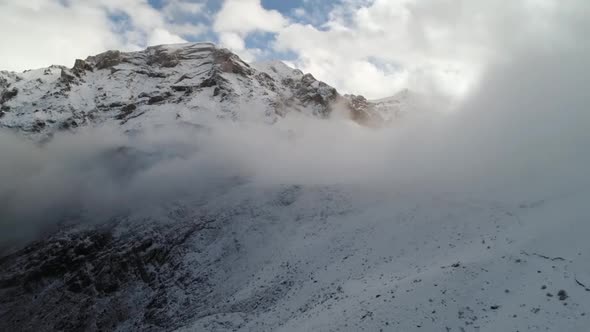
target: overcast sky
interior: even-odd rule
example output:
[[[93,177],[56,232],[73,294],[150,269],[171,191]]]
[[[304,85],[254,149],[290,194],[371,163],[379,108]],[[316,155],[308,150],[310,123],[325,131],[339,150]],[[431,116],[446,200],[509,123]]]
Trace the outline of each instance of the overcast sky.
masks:
[[[578,47],[585,31],[590,31],[590,2],[585,0],[517,0],[511,1],[479,0],[28,0],[0,0],[0,68],[19,71],[56,64],[72,66],[75,60],[110,49],[135,50],[151,45],[189,41],[213,41],[231,49],[247,60],[280,59],[307,72],[347,93],[362,94],[370,98],[386,97],[404,88],[460,96],[469,90],[490,65],[499,63],[524,50],[563,49]]]

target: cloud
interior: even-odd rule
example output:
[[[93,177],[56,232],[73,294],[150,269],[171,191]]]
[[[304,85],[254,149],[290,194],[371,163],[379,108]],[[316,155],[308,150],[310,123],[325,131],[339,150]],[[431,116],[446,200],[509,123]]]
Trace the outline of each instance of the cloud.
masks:
[[[161,12],[167,23],[170,31],[183,37],[192,38],[198,37],[208,32],[208,28],[205,24],[205,22],[208,17],[209,13],[207,12],[206,5],[202,0],[167,0],[161,10]]]
[[[74,58],[81,58],[110,49],[135,50],[152,44],[173,43],[204,38],[216,40],[249,61],[289,54],[289,62],[346,93],[362,94],[369,98],[387,97],[406,87],[421,93],[463,98],[475,86],[490,65],[503,59],[508,61],[519,50],[531,47],[566,49],[577,43],[578,33],[587,27],[588,3],[581,0],[568,1],[565,5],[555,0],[522,0],[505,3],[489,0],[467,1],[441,0],[361,0],[329,1],[305,0],[300,7],[284,13],[264,8],[260,0],[225,0],[216,13],[205,0],[164,0],[157,9],[144,0],[71,0],[65,1],[51,0],[17,1],[0,0],[0,37],[6,46],[0,56],[2,69],[19,70],[41,67],[53,64],[72,65]],[[263,34],[267,45],[263,47],[251,40]]]
[[[202,35],[206,33],[209,29],[203,24],[180,23],[182,24],[174,24],[169,26],[169,30],[174,33],[180,36],[187,37],[193,37]]]
[[[180,17],[185,16],[191,17],[203,13],[205,10],[205,3],[198,1],[198,2],[187,0],[168,0],[162,9],[163,14],[168,20],[173,21]]]
[[[213,24],[213,29],[217,35],[218,40],[220,45],[229,49],[241,57],[244,61],[251,62],[257,60],[261,54],[268,53],[269,49],[265,50],[257,48],[248,47],[246,41],[247,37],[257,33],[274,33],[280,30],[288,24],[288,19],[276,10],[268,10],[264,8],[259,0],[226,0],[220,10],[215,16]]]
[[[256,185],[302,184],[352,185],[385,192],[416,191],[473,197],[481,196],[509,202],[536,201],[587,190],[590,159],[586,151],[590,143],[590,97],[587,93],[590,43],[584,35],[590,28],[588,3],[574,0],[565,6],[548,0],[504,3],[490,2],[445,2],[381,1],[339,8],[324,28],[292,23],[277,30],[276,48],[296,50],[300,67],[313,69],[315,75],[350,89],[365,89],[370,94],[385,94],[390,87],[409,85],[435,90],[467,80],[469,84],[455,113],[408,118],[378,132],[337,118],[324,121],[292,115],[272,126],[219,121],[211,124],[210,131],[185,131],[173,124],[129,137],[109,127],[93,130],[87,128],[75,134],[61,133],[42,147],[0,132],[0,234],[6,237],[28,236],[80,212],[91,222],[100,222],[112,215],[142,212],[180,199],[207,198],[215,188],[247,182]],[[60,21],[81,10],[94,27],[110,24],[99,7],[64,6],[39,0],[9,7],[30,21],[40,9],[56,17],[47,20],[48,41],[59,42]],[[225,43],[244,49],[241,31],[225,31]],[[132,24],[143,32],[152,12],[148,10]],[[85,26],[69,33],[84,43]],[[11,19],[0,9],[0,25]],[[101,43],[113,42],[104,35],[100,35]],[[249,112],[236,106],[235,112]],[[163,33],[162,39],[173,38]]]
[[[76,58],[83,58],[109,49],[132,50],[155,44],[174,43],[185,41],[180,35],[199,33],[197,27],[184,25],[176,26],[169,24],[164,15],[142,0],[95,0],[87,1],[75,0],[65,1],[51,0],[17,1],[0,0],[0,39],[4,45],[0,54],[0,65],[3,70],[20,70],[43,67],[55,64],[71,66]]]
[[[165,29],[157,28],[152,31],[148,37],[147,41],[147,45],[154,45],[169,44],[182,43],[187,41],[177,35],[176,35]]]
[[[288,19],[277,11],[265,9],[259,0],[226,0],[217,14],[214,19],[213,28],[219,39],[220,44],[236,53],[246,61],[252,61],[256,60],[258,54],[262,54],[263,50],[246,47],[246,37],[253,33],[266,32],[274,33],[280,30],[288,24]]]
[[[381,130],[366,129],[340,117],[324,120],[301,116],[295,112],[272,126],[248,122],[242,123],[220,120],[209,123],[209,130],[182,129],[176,122],[150,129],[148,121],[141,131],[129,137],[120,131],[120,127],[84,128],[75,133],[60,133],[42,147],[17,138],[11,133],[0,133],[0,234],[14,238],[29,236],[69,218],[81,218],[86,222],[103,222],[113,216],[135,213],[151,213],[179,200],[193,202],[214,199],[213,191],[246,183],[256,186],[279,186],[284,184],[354,186],[364,190],[390,193],[411,192],[481,198],[513,204],[563,196],[585,190],[590,186],[587,171],[590,167],[590,156],[585,152],[590,142],[590,113],[587,109],[590,99],[585,89],[589,80],[584,69],[590,66],[587,43],[582,40],[570,49],[548,49],[532,47],[514,53],[510,59],[500,59],[489,66],[455,112],[450,114],[431,112],[422,117],[409,117]],[[234,112],[249,112],[248,108],[235,105]],[[198,111],[193,119],[198,122]]]
[[[581,13],[587,13],[589,5],[583,1],[572,1],[565,5],[554,0],[501,2],[484,0],[476,1],[457,1],[376,0],[372,1],[346,1],[332,10],[327,20],[321,26],[293,23],[277,32],[275,48],[280,51],[291,51],[299,55],[295,65],[305,71],[312,72],[321,79],[346,92],[363,94],[372,99],[391,95],[401,88],[408,88],[422,92],[461,97],[480,79],[487,66],[501,59],[509,59],[520,49],[531,47],[565,48],[572,42],[572,29],[582,31],[573,26],[575,21],[582,25]],[[397,69],[392,71],[375,66],[374,59]],[[367,73],[357,75],[357,70]]]
[[[0,54],[0,67],[7,70],[20,70],[43,67],[53,64],[68,64],[72,65],[75,58],[84,58],[90,54],[97,53],[110,48],[122,48],[125,43],[122,37],[112,33],[112,24],[103,10],[95,7],[65,6],[53,1],[0,1],[0,39],[3,45]]]
[[[238,34],[233,32],[225,32],[219,34],[219,40],[222,45],[237,52],[244,51],[246,48],[245,42],[243,38]]]
[[[287,20],[280,12],[273,10],[266,10],[262,5],[260,0],[226,0],[220,10],[217,14],[215,19],[214,26],[215,31],[222,33],[225,32],[233,32],[243,36],[256,31],[269,32],[274,32],[278,31],[287,24]]]

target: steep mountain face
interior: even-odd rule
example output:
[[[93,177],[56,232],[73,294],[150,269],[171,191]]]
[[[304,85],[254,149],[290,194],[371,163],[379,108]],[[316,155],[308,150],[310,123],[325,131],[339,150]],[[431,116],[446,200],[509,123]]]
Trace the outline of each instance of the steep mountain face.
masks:
[[[56,131],[110,121],[119,122],[126,131],[137,127],[139,122],[165,123],[174,121],[203,125],[217,118],[273,123],[290,112],[296,112],[325,119],[337,108],[362,124],[377,125],[382,119],[379,113],[373,111],[368,102],[364,98],[355,96],[342,96],[332,87],[315,79],[311,74],[306,74],[288,67],[281,62],[264,63],[249,65],[227,50],[218,48],[211,44],[190,44],[155,46],[139,52],[125,53],[117,51],[110,51],[82,60],[76,60],[74,67],[70,69],[58,66],[28,71],[21,74],[0,71],[0,126],[12,128],[31,133],[49,134]]]
[[[72,69],[57,66],[20,73],[0,72],[0,231],[0,283],[0,331],[456,331],[585,331],[590,324],[590,248],[588,244],[590,191],[584,188],[566,193],[529,190],[510,195],[488,191],[488,181],[463,180],[463,176],[478,178],[477,163],[472,164],[463,143],[423,130],[412,136],[397,136],[397,129],[412,131],[415,127],[394,127],[389,133],[366,128],[396,121],[414,110],[437,108],[409,90],[379,101],[338,93],[334,88],[280,62],[247,64],[231,53],[207,43],[150,47],[146,51],[127,53],[112,51],[76,61]],[[32,240],[4,243],[5,235],[29,226],[36,229]],[[142,132],[166,126],[165,135],[142,137]],[[454,168],[465,162],[475,167],[467,172],[458,176]],[[497,168],[490,182],[509,182]],[[16,149],[4,131],[17,132]],[[464,159],[450,163],[442,156],[448,153]]]
[[[248,315],[268,310],[294,286],[294,280],[286,276],[275,275],[266,287],[258,289],[253,296],[237,296],[247,275],[263,267],[262,262],[251,261],[249,250],[256,247],[251,230],[283,217],[282,209],[288,209],[304,191],[301,186],[285,186],[261,189],[242,184],[240,180],[228,179],[221,194],[209,192],[204,202],[189,196],[183,200],[165,201],[157,212],[143,213],[132,211],[92,223],[83,210],[47,223],[53,225],[41,239],[26,246],[1,251],[0,294],[0,330],[51,331],[169,330],[186,325],[194,320],[228,312],[243,312]],[[292,113],[318,120],[327,118],[336,112],[363,125],[379,126],[385,118],[362,96],[340,95],[334,88],[280,62],[268,62],[249,65],[230,52],[210,44],[200,43],[151,47],[143,51],[127,53],[110,51],[75,62],[73,68],[54,66],[22,73],[0,72],[0,126],[39,141],[48,141],[58,132],[84,132],[87,127],[108,125],[128,134],[163,125],[196,128],[204,128],[222,121],[251,122],[271,125]],[[101,154],[91,162],[125,174],[116,177],[132,176],[150,156],[121,145]],[[332,190],[311,189],[311,195],[318,197],[318,211],[310,211],[312,220],[319,213],[337,213],[345,207],[325,203],[331,200]],[[2,197],[9,206],[11,197]],[[259,196],[253,203],[250,195]]]

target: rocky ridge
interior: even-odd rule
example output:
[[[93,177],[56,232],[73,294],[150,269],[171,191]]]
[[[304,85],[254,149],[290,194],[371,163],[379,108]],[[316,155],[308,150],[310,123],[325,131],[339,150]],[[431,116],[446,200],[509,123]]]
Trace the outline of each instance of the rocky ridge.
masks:
[[[19,73],[0,72],[0,127],[13,128],[23,132],[45,135],[90,124],[118,121],[125,130],[132,129],[137,119],[149,117],[157,123],[176,121],[205,125],[214,119],[248,120],[274,123],[290,112],[296,112],[320,118],[327,118],[336,108],[349,114],[352,119],[361,124],[374,126],[384,122],[383,110],[377,111],[378,105],[370,102],[361,96],[341,95],[337,90],[309,74],[293,69],[278,61],[266,63],[248,64],[229,51],[208,43],[153,46],[138,52],[109,51],[83,60],[76,60],[72,68],[56,66]]]

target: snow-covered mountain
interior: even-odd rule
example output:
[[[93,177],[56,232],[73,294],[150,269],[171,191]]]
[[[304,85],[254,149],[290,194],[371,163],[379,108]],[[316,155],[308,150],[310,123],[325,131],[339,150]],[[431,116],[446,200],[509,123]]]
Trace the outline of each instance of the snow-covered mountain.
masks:
[[[387,126],[402,120],[408,113],[440,107],[440,102],[409,91],[378,101],[338,93],[334,88],[280,62],[247,64],[228,51],[203,43],[151,47],[144,51],[128,53],[112,51],[77,61],[72,69],[57,66],[20,73],[0,72],[0,331],[10,331],[498,331],[586,331],[590,323],[589,207],[590,193],[582,175],[588,171],[579,142],[588,142],[587,132],[572,130],[557,133],[571,149],[553,149],[545,131],[529,140],[505,139],[527,128],[508,110],[498,122],[488,115],[475,122],[469,113],[462,122]],[[509,110],[516,96],[498,88],[503,98],[490,98]],[[550,147],[535,154],[529,147],[541,141]],[[551,120],[550,134],[569,124]],[[542,119],[534,111],[521,122]]]
[[[228,50],[217,48],[214,44],[197,43],[192,44],[167,45],[151,47],[143,51],[127,53],[112,51],[89,57],[85,60],[76,60],[74,67],[70,69],[59,66],[27,71],[23,73],[0,72],[0,126],[18,129],[22,131],[45,134],[75,127],[112,121],[118,121],[127,131],[148,123],[167,123],[175,121],[206,126],[210,122],[219,118],[273,123],[291,111],[326,119],[336,108],[361,124],[378,125],[382,120],[380,114],[374,111],[371,103],[359,96],[342,96],[332,87],[315,79],[312,75],[290,68],[280,61],[249,65]]]

